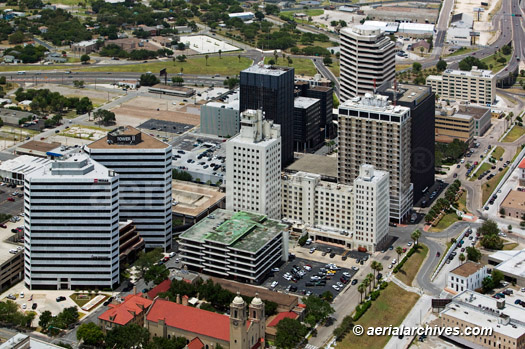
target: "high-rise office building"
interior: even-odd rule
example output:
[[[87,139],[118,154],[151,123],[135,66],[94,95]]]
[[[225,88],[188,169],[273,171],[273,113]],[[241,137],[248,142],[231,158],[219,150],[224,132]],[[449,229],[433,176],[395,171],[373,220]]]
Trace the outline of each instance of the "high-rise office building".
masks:
[[[119,283],[119,179],[116,173],[82,154],[76,154],[63,160],[56,160],[25,176],[25,285],[31,289],[75,289],[88,287],[114,288]]]
[[[120,177],[120,215],[122,220],[133,220],[137,230],[146,243],[146,248],[155,248],[170,249],[172,242],[172,192],[172,146],[129,126],[116,128],[105,137],[86,146],[85,151],[95,160],[118,173]]]
[[[241,115],[241,132],[226,143],[226,209],[234,211],[245,211],[267,215],[270,219],[280,219],[281,213],[281,187],[280,182],[281,160],[281,139],[280,132],[281,126],[275,124],[270,120],[264,120],[263,112],[259,110],[246,110]]]
[[[402,106],[394,106],[390,104],[386,96],[367,94],[363,97],[355,97],[342,104],[339,108],[339,139],[338,162],[338,179],[341,184],[351,184],[359,174],[359,167],[363,164],[369,164],[380,170],[389,172],[390,178],[390,219],[399,222],[407,216],[413,204],[413,186],[410,180],[411,136],[411,124],[410,109]]]
[[[276,124],[281,126],[282,149],[281,150],[281,165],[284,167],[293,161],[293,136],[294,90],[294,69],[285,67],[274,67],[267,65],[258,64],[250,67],[240,72],[240,112],[250,109],[254,110],[263,109],[266,120],[272,120]]]
[[[315,81],[305,80],[296,79],[295,84],[295,97],[299,96],[320,99],[320,137],[323,143],[325,139],[333,139],[336,135],[335,125],[333,122],[333,88],[328,86],[315,85]]]
[[[433,185],[435,181],[435,113],[435,94],[429,86],[423,86],[407,84],[395,84],[396,86],[391,82],[387,82],[378,89],[378,93],[390,97],[388,98],[396,104],[410,108],[411,114],[411,181],[414,187],[413,195],[414,203],[420,200],[423,196],[425,191]]]
[[[367,93],[373,93],[376,86],[381,86],[384,82],[395,79],[395,67],[394,42],[377,27],[359,25],[352,28],[345,28],[341,30],[341,76],[340,89],[341,101],[345,101],[352,97],[361,96]]]
[[[294,127],[293,131],[294,135],[294,150],[300,152],[315,151],[324,144],[324,138],[321,138],[320,109],[320,100],[318,99],[305,97],[296,97],[294,101]]]

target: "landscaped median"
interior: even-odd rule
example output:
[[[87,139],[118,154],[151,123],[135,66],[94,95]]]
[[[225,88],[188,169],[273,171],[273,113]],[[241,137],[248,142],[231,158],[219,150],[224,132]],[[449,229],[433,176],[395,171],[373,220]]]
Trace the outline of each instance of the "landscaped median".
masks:
[[[366,330],[370,327],[382,327],[386,324],[394,326],[399,326],[413,307],[419,298],[419,295],[404,290],[400,287],[393,283],[389,283],[387,287],[380,291],[380,295],[370,305],[367,311],[358,319],[354,321],[354,325],[361,325],[365,330],[365,334],[358,336],[349,331],[337,346],[339,348],[366,348],[379,349],[385,347],[391,336],[366,336]]]
[[[422,244],[418,244],[413,246],[407,254],[399,264],[395,267],[393,271],[398,279],[410,287],[411,285],[429,251],[427,246]]]

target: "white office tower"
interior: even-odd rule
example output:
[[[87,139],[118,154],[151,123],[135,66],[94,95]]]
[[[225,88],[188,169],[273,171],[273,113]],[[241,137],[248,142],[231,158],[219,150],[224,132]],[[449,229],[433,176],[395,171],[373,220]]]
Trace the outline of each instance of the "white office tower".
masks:
[[[378,87],[386,81],[393,81],[395,76],[395,55],[394,51],[395,43],[378,28],[371,26],[359,25],[352,28],[345,28],[341,30],[341,51],[340,62],[341,70],[340,87],[341,101],[345,101],[350,98],[374,92],[374,85]]]
[[[63,160],[57,160],[25,176],[25,283],[29,289],[54,289],[113,288],[119,283],[119,179],[116,173],[82,154],[76,154]]]
[[[270,120],[264,120],[263,111],[248,109],[241,114],[241,122],[240,133],[226,143],[226,209],[234,211],[245,211],[267,215],[270,219],[281,219],[281,184],[280,180],[281,160],[281,138],[280,125],[275,124]]]
[[[388,171],[390,180],[390,219],[399,222],[408,215],[413,203],[413,188],[410,175],[411,166],[410,162],[411,152],[411,119],[410,108],[401,106],[394,106],[390,104],[386,96],[367,94],[363,97],[355,97],[342,104],[339,108],[339,139],[338,162],[338,182],[344,184],[352,184],[360,173],[360,165],[369,164],[380,170]]]
[[[354,239],[355,243],[354,248],[364,247],[369,251],[376,251],[378,245],[384,242],[388,234],[389,220],[389,172],[376,170],[372,165],[365,164],[360,167],[359,175],[354,182]]]
[[[161,248],[165,250],[171,248],[172,240],[172,146],[129,126],[116,128],[105,137],[86,146],[85,150],[93,159],[119,174],[120,182],[120,216],[122,221],[133,220],[137,230],[145,242],[147,249],[156,248]]]

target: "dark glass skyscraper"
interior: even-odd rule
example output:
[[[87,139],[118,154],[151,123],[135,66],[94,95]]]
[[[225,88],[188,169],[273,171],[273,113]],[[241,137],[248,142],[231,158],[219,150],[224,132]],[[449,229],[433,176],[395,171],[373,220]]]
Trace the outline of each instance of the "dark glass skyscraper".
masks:
[[[240,72],[240,106],[239,111],[242,112],[248,109],[257,109],[261,108],[264,111],[266,119],[272,120],[277,124],[281,125],[282,156],[282,160],[281,164],[283,168],[293,161],[293,130],[294,108],[294,69],[285,67],[272,67],[268,65],[254,65]]]

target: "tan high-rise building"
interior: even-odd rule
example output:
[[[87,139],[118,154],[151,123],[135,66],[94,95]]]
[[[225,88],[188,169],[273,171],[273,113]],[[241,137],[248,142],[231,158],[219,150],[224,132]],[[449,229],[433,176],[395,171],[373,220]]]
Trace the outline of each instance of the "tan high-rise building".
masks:
[[[340,88],[341,100],[344,101],[352,97],[361,96],[367,93],[373,93],[375,89],[374,85],[378,87],[387,81],[392,81],[395,76],[395,59],[394,50],[395,44],[379,28],[371,26],[359,25],[352,28],[344,28],[341,32],[341,75]]]
[[[344,184],[352,184],[359,175],[360,165],[367,164],[373,165],[376,169],[390,172],[390,220],[399,222],[408,215],[413,203],[413,186],[410,179],[411,135],[411,119],[410,108],[391,105],[386,96],[367,94],[363,97],[355,97],[342,104],[339,108],[339,140],[338,163],[338,182]]]

